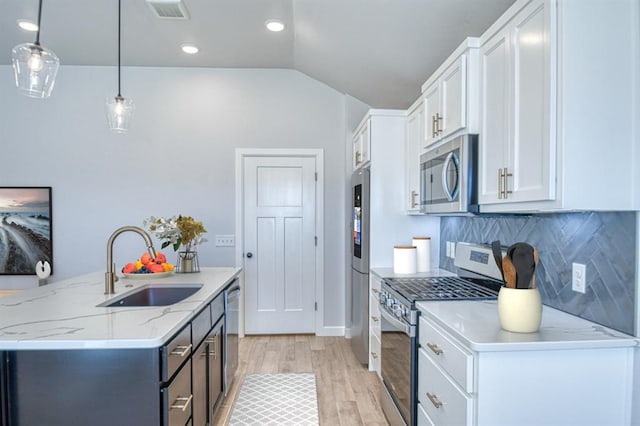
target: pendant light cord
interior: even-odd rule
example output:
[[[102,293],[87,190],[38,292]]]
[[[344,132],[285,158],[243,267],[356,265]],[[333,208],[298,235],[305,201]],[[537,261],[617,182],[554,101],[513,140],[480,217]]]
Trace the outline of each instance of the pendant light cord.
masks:
[[[121,97],[121,72],[120,67],[121,69],[121,0],[118,0],[118,97]]]
[[[34,44],[38,46],[40,45],[39,39],[40,33],[41,20],[42,4],[43,0],[39,0],[38,18],[37,23],[38,28],[37,30],[36,39]]]

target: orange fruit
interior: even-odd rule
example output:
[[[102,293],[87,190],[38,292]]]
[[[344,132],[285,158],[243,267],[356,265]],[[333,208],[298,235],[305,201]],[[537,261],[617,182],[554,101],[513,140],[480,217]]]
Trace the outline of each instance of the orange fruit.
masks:
[[[136,265],[133,263],[127,263],[123,269],[122,272],[127,274],[135,272],[137,269],[136,270]]]
[[[149,253],[147,252],[146,252],[141,255],[140,260],[144,266],[145,265],[146,265],[153,261],[153,259]]]
[[[150,263],[146,265],[147,269],[154,273],[163,272],[165,272],[163,267],[160,265],[156,263]]]

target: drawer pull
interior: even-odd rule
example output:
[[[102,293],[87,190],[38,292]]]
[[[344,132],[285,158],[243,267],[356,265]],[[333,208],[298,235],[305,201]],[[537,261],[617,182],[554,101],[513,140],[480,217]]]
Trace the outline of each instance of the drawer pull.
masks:
[[[373,352],[371,352],[372,358],[374,359],[378,359],[378,357],[377,353]]]
[[[378,322],[379,321],[379,317],[375,316],[371,316],[371,318],[374,322]]]
[[[190,351],[192,347],[192,343],[188,345],[179,345],[175,347],[176,348],[169,353],[172,355],[178,355],[182,357],[186,356]]]
[[[443,404],[437,397],[438,396],[427,391],[426,395],[431,402],[435,407],[435,408],[439,408],[444,405]]]
[[[380,292],[381,291],[376,288],[372,288],[372,292],[376,294],[379,294]]]
[[[437,344],[433,343],[427,343],[427,345],[431,351],[435,353],[436,355],[440,355],[443,354],[443,349],[439,348]]]
[[[210,344],[215,343],[215,337],[209,337],[205,339],[205,343],[206,343]]]
[[[169,408],[174,409],[179,409],[183,411],[185,411],[191,402],[193,398],[193,394],[188,397],[177,397],[175,403]],[[183,404],[178,404],[181,403]]]

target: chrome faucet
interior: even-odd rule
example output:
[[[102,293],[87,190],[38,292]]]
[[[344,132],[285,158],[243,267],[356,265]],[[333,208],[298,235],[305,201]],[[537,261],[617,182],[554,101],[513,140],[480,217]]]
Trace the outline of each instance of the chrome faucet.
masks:
[[[147,246],[150,255],[154,258],[157,256],[151,239],[144,229],[134,226],[125,226],[119,228],[115,231],[112,234],[109,238],[107,245],[107,271],[105,274],[105,294],[114,294],[115,290],[114,285],[118,278],[117,278],[115,270],[115,264],[113,261],[113,245],[117,236],[125,232],[130,231],[137,233],[143,237]]]

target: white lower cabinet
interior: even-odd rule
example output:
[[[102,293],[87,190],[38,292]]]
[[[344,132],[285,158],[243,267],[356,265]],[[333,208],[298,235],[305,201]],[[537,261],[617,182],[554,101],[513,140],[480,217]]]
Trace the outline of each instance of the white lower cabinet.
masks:
[[[381,286],[381,280],[375,274],[370,274],[370,302],[369,311],[370,315],[369,320],[369,371],[375,371],[381,379],[381,324],[379,302],[379,294]]]
[[[579,334],[595,331],[594,336],[598,336],[597,325],[590,329],[588,321],[576,331],[568,329],[557,334],[561,340],[549,339],[549,350],[537,344],[535,334],[542,340],[563,327],[553,325],[545,332],[525,334],[505,332],[480,316],[469,315],[470,321],[464,319],[465,314],[452,314],[450,318],[460,318],[459,323],[452,326],[456,331],[469,330],[469,336],[476,334],[493,339],[481,342],[487,349],[473,350],[462,341],[474,342],[475,337],[463,336],[460,340],[429,318],[423,310],[419,323],[418,374],[418,425],[492,426],[537,425],[632,425],[631,408],[633,353],[632,338],[611,344],[604,339],[600,348]]]

